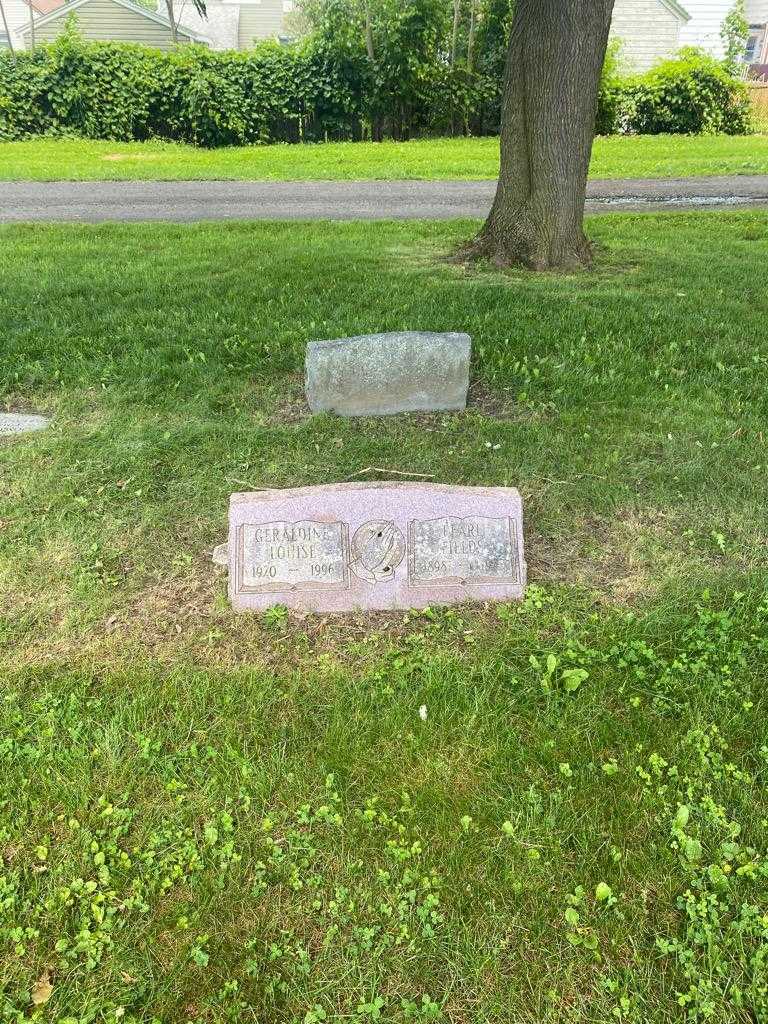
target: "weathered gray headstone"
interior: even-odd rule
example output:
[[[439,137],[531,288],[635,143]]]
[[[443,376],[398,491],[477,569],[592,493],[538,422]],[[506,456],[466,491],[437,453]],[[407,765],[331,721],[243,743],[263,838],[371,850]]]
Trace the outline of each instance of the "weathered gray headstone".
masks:
[[[0,413],[0,437],[17,435],[45,429],[51,421],[45,417],[37,415],[17,413]]]
[[[449,486],[426,483],[353,483],[235,494],[230,499],[229,551],[229,596],[235,609],[261,609],[277,604],[315,611],[344,611],[362,609],[416,608],[474,600],[505,600],[523,597],[527,573],[523,552],[522,507],[519,491],[511,488]]]
[[[309,342],[306,353],[306,396],[312,412],[328,411],[347,416],[383,415],[416,411],[462,410],[466,408],[472,339],[465,333],[400,332]]]

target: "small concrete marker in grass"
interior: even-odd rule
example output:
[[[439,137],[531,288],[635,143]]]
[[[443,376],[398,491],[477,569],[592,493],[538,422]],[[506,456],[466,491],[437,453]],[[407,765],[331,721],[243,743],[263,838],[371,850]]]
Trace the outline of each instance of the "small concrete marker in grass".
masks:
[[[232,494],[230,502],[229,533],[229,596],[235,610],[262,609],[277,605],[318,612],[423,608],[462,602],[518,599],[524,595],[526,572],[523,550],[522,501],[516,488],[470,487],[408,482],[360,482]]]
[[[211,559],[214,564],[221,567],[227,567],[229,563],[228,545],[226,542],[215,546],[212,552]]]
[[[306,396],[312,412],[333,412],[343,416],[376,416],[418,411],[453,411],[466,409],[472,339],[464,333],[397,332],[309,342],[306,353]]]
[[[49,426],[50,422],[48,418],[39,415],[16,413],[6,413],[0,412],[0,438],[19,435],[44,429]]]

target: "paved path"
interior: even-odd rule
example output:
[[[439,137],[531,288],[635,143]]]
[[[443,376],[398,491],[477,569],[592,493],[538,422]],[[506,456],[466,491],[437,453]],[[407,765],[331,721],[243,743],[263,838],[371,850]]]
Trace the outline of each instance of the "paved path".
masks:
[[[494,181],[405,181],[267,182],[220,181],[130,182],[0,182],[0,222],[41,221],[101,222],[106,221],[166,221],[181,222],[240,219],[443,219],[485,216],[495,191]],[[588,212],[641,211],[675,209],[768,207],[768,175],[753,175],[686,179],[591,181],[588,190]]]

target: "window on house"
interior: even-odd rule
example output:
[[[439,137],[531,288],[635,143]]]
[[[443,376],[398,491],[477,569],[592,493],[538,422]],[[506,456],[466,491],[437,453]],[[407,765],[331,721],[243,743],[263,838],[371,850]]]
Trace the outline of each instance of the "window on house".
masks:
[[[749,27],[749,35],[747,40],[744,59],[747,64],[761,61],[763,48],[766,40],[766,33],[768,30],[768,24],[765,23],[761,24],[751,24]]]

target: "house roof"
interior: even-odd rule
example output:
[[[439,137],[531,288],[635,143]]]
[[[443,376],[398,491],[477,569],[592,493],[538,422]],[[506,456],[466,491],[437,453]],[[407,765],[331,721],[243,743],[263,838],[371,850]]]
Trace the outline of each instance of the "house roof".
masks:
[[[66,3],[66,0],[27,0],[36,12],[42,15],[46,15],[52,12]]]
[[[25,5],[32,8],[35,13],[41,15],[47,15],[57,8],[63,5],[68,0],[21,0]]]
[[[36,28],[44,26],[63,17],[66,18],[71,13],[88,4],[92,0],[72,0],[62,3],[57,0],[34,0],[35,5],[39,3],[60,3],[56,7],[35,23]],[[120,5],[126,9],[162,25],[171,31],[170,21],[162,15],[130,0],[111,0],[111,2]],[[202,41],[206,38],[181,24],[177,28],[179,34],[194,41]],[[27,35],[30,31],[29,26],[23,30],[22,34]]]
[[[691,20],[691,16],[683,6],[675,0],[661,0],[662,5],[666,7],[672,13],[676,16],[683,22],[687,22]]]

